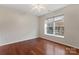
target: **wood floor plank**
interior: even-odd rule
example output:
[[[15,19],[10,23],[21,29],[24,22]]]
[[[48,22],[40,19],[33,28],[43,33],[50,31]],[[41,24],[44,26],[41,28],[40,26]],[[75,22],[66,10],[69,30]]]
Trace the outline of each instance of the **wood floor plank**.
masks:
[[[79,49],[78,49],[71,47],[61,44],[50,41],[42,38],[36,38],[36,39],[24,41],[11,44],[2,46],[0,48],[0,55],[79,55]]]

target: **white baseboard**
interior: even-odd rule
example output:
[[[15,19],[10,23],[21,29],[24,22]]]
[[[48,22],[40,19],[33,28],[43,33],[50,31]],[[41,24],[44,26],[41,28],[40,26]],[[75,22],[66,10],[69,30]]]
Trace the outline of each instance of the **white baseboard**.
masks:
[[[28,37],[24,39],[19,40],[6,43],[2,44],[4,43],[0,44],[0,46],[11,44],[23,41],[30,40],[37,38],[39,37],[36,36],[30,36],[32,37]]]
[[[63,42],[52,40],[44,37],[40,37],[45,39],[48,40],[55,42],[68,46],[73,47],[79,49],[79,47],[77,46],[72,45],[65,43],[67,42]]]

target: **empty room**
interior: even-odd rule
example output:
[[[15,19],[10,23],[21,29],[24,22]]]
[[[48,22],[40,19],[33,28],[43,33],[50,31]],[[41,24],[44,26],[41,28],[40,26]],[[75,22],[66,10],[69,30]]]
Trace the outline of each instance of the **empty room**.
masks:
[[[79,55],[79,32],[78,34],[79,26],[79,5],[77,4],[0,4],[0,55]]]

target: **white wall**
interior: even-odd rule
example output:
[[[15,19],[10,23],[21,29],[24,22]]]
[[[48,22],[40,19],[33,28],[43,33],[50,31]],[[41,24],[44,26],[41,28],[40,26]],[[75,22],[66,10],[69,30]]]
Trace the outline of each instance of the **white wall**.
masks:
[[[79,48],[79,5],[69,5],[69,6],[65,8],[65,39],[67,43],[78,48]]]
[[[39,17],[40,19],[40,37],[45,38],[48,40],[54,41],[60,43],[71,46],[77,48],[79,48],[79,42],[78,44],[79,40],[79,32],[78,34],[79,26],[79,5],[70,5],[62,9],[58,10],[55,11],[46,15]],[[64,21],[65,27],[65,38],[61,38],[53,36],[49,36],[44,34],[44,22],[46,19],[56,15],[61,15],[59,14],[64,14],[65,16],[65,23]],[[75,17],[74,18],[74,16],[75,16]],[[77,17],[77,18],[76,19],[76,17]]]
[[[12,43],[25,40],[32,39],[38,37],[38,18],[35,16],[31,15],[27,13],[25,14],[21,14],[13,10],[7,9],[9,8],[4,8],[0,7],[0,46],[3,45]]]

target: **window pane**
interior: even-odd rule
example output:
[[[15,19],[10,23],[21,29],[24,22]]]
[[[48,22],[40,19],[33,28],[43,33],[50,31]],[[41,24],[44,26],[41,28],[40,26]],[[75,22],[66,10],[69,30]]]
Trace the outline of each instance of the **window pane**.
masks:
[[[54,17],[47,20],[45,20],[45,33],[47,34],[51,34],[59,36],[64,36],[64,16],[56,16],[58,17]]]
[[[47,34],[53,34],[53,19],[48,19],[47,21],[47,25],[46,30],[47,28]]]
[[[63,19],[55,21],[55,35],[59,35],[64,36],[64,20]]]

